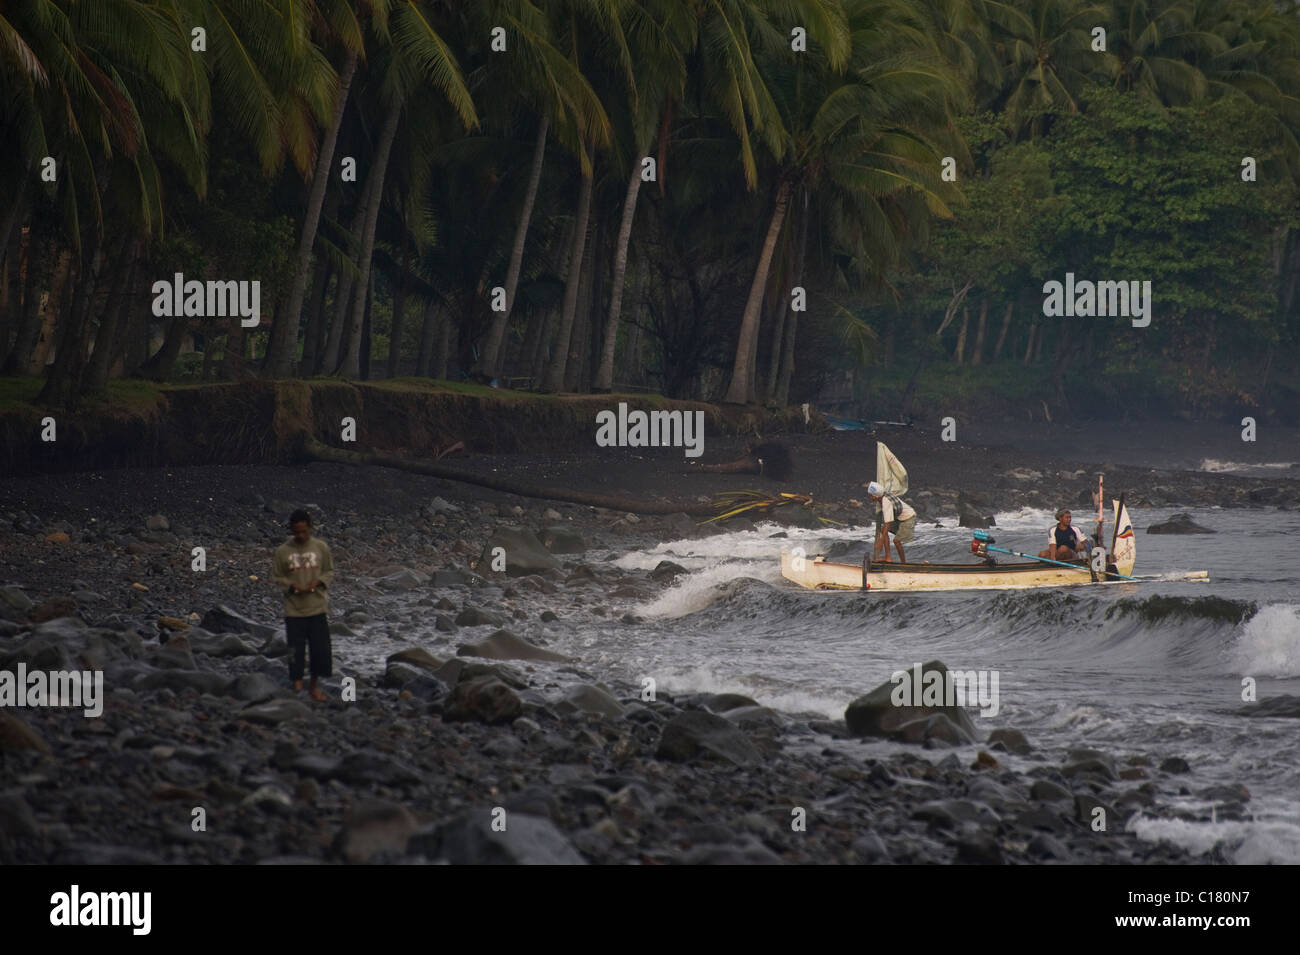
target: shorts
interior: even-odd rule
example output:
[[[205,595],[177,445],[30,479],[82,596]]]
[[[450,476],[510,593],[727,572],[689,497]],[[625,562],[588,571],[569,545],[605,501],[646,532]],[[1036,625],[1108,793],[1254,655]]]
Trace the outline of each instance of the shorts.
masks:
[[[916,517],[914,516],[904,520],[896,520],[884,525],[884,530],[888,533],[894,535],[896,541],[900,543],[908,543],[914,539],[914,532]]]

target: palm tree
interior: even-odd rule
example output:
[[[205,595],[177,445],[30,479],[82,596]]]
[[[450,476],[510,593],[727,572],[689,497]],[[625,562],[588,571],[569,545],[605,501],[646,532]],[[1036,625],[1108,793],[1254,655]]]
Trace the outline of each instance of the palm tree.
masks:
[[[295,346],[307,284],[311,273],[311,260],[340,130],[359,61],[364,52],[363,29],[352,6],[343,0],[327,0],[316,7],[315,28],[323,43],[335,39],[344,49],[344,65],[338,75],[327,129],[317,151],[296,259],[296,265],[286,304],[277,317],[272,330],[264,372],[271,378],[287,377],[293,371]],[[378,0],[367,7],[371,16],[387,17],[387,0]]]
[[[385,119],[374,148],[366,198],[363,214],[358,266],[360,273],[349,323],[343,330],[345,337],[339,366],[334,372],[346,378],[360,375],[360,357],[367,293],[370,286],[375,236],[389,160],[399,120],[407,98],[427,91],[443,95],[467,128],[478,126],[478,117],[456,58],[427,14],[414,0],[404,0],[392,10],[388,24],[377,24],[383,58],[374,64],[380,100],[384,103]]]
[[[661,120],[670,104],[684,96],[686,80],[685,51],[694,37],[695,25],[688,6],[672,0],[666,2],[638,3],[628,13],[628,35],[640,80],[634,90],[625,117],[623,141],[631,140],[631,148],[626,157],[626,165],[630,167],[615,250],[609,311],[599,365],[592,389],[602,393],[612,390],[614,361],[628,260],[628,254],[638,195],[643,180],[641,159],[649,149],[655,135],[663,124]],[[660,189],[664,188],[663,179],[659,177]]]
[[[477,28],[486,29],[488,23],[507,25],[512,45],[511,70],[504,74],[491,60],[484,69],[483,101],[506,105],[517,103],[527,115],[537,117],[527,183],[515,228],[504,286],[505,310],[493,312],[484,343],[480,363],[486,375],[500,375],[506,358],[501,347],[514,308],[527,238],[533,215],[548,139],[553,130],[560,130],[560,141],[579,156],[582,165],[590,161],[580,147],[582,139],[579,130],[587,130],[599,145],[607,144],[612,131],[603,104],[578,66],[552,43],[554,27],[530,0],[505,0],[483,17]],[[599,11],[601,4],[596,0],[592,5]]]
[[[630,56],[621,16],[623,4],[610,0],[567,0],[552,9],[552,35],[557,48],[565,51],[575,69],[597,73],[604,68],[612,72],[622,72],[633,87]],[[554,392],[564,390],[573,331],[588,239],[597,148],[608,141],[607,126],[595,127],[584,120],[574,128],[579,135],[576,153],[579,162],[580,180],[578,200],[566,278],[566,289],[550,362],[543,383],[544,390]]]
[[[1078,98],[1096,63],[1096,54],[1090,50],[1090,28],[1107,23],[1108,14],[1105,8],[1075,0],[985,0],[995,45],[1003,55],[1006,85],[995,105],[1006,114],[1008,125],[1018,133],[1028,121],[1033,136],[1042,134],[1042,122],[1037,112],[1049,108],[1063,108],[1073,112],[1079,109]]]
[[[831,198],[827,205],[837,208],[835,227],[864,274],[883,269],[920,213],[918,202],[935,215],[949,215],[944,187],[939,178],[941,153],[936,140],[947,130],[949,106],[960,98],[956,75],[944,63],[910,6],[897,0],[845,0],[844,11],[852,48],[847,70],[839,75],[830,59],[813,55],[789,68],[790,78],[774,85],[789,142],[774,173],[772,212],[744,311],[730,383],[724,402],[746,404],[756,400],[755,377],[759,318],[770,265],[793,194],[802,189]],[[785,345],[792,350],[795,329],[792,316]]]
[[[1201,100],[1208,93],[1208,79],[1195,64],[1199,59],[1216,57],[1228,52],[1228,43],[1205,24],[1196,23],[1190,10],[1178,4],[1154,3],[1149,0],[1112,0],[1112,18],[1107,34],[1106,68],[1116,88],[1126,92],[1134,92],[1161,105],[1182,105]]]

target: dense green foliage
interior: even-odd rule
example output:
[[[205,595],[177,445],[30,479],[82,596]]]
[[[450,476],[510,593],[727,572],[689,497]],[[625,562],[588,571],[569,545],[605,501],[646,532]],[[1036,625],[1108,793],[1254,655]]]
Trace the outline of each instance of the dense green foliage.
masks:
[[[704,400],[802,402],[885,417],[946,400],[969,410],[989,398],[1058,414],[1174,409],[1188,414],[1293,413],[1300,396],[1300,6],[1289,0],[554,0],[0,0],[0,355],[5,375],[43,375],[42,402],[74,405],[120,377],[181,380],[270,376],[494,378],[551,391],[649,390]],[[153,315],[154,281],[186,278],[261,282],[260,325],[245,329],[237,317]],[[1123,316],[1047,317],[1043,285],[1066,278],[1151,282],[1152,323],[1140,329]]]

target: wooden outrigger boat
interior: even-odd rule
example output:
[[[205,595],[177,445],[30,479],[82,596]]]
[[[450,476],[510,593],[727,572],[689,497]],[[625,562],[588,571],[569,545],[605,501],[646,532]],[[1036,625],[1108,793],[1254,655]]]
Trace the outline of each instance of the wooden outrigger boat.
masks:
[[[1114,502],[1115,530],[1109,554],[1103,554],[1104,565],[1092,566],[1086,558],[1068,562],[1053,562],[1038,558],[1012,563],[1002,563],[987,554],[989,550],[1023,557],[1028,556],[992,546],[993,540],[987,533],[977,531],[971,546],[972,552],[986,559],[978,563],[954,564],[865,562],[861,565],[830,562],[820,557],[810,558],[797,553],[782,552],[782,576],[809,589],[828,589],[906,592],[978,589],[1016,589],[1106,584],[1131,582],[1136,556],[1134,532],[1122,499]],[[1194,572],[1185,579],[1208,580],[1206,572]]]

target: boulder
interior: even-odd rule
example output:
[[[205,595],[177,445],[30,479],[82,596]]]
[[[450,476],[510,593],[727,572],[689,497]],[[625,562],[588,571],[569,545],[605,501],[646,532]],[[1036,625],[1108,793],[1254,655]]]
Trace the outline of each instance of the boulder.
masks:
[[[504,830],[498,831],[492,826],[493,818],[486,808],[462,814],[429,832],[413,835],[408,844],[408,852],[422,854],[430,858],[444,859],[452,864],[471,865],[523,864],[528,865],[581,865],[586,863],[564,834],[548,818],[519,812],[508,813]]]
[[[909,723],[941,714],[948,718],[962,741],[972,742],[978,739],[978,732],[970,716],[964,707],[941,705],[933,706],[919,705],[914,692],[904,696],[903,690],[915,687],[903,686],[892,678],[850,703],[845,712],[845,722],[850,732],[856,736],[889,737]],[[940,680],[939,686],[946,691],[948,669],[942,662],[935,660],[921,665],[921,685],[923,690],[933,678]],[[900,679],[913,683],[914,669],[902,670]],[[898,698],[906,705],[895,704],[896,690]],[[934,678],[926,675],[936,671],[940,677]],[[940,697],[947,698],[946,692]]]
[[[537,536],[542,545],[552,554],[576,554],[586,552],[587,546],[581,535],[567,526],[549,526],[539,529]],[[507,564],[510,557],[507,553]]]
[[[34,730],[18,717],[0,709],[0,754],[7,751],[30,750],[49,755],[51,751],[49,746],[38,732]]]
[[[457,616],[454,621],[456,626],[482,626],[486,625],[501,626],[506,622],[506,618],[500,614],[474,607],[466,606]]]
[[[456,653],[460,656],[469,656],[499,660],[538,660],[558,662],[571,662],[572,658],[543,649],[528,642],[507,630],[498,630],[485,639],[476,643],[462,645]]]
[[[1217,532],[1196,524],[1188,513],[1178,513],[1162,523],[1149,526],[1145,531],[1149,534],[1212,534]]]
[[[386,665],[385,671],[381,681],[381,685],[388,688],[403,688],[408,684],[426,675],[426,671],[419,667],[398,661],[394,661],[390,659]]]
[[[0,602],[13,610],[20,612],[26,612],[34,606],[33,602],[20,588],[13,586],[0,587]]]
[[[599,687],[588,685],[578,685],[569,689],[563,698],[555,707],[556,711],[562,714],[581,712],[596,714],[612,718],[617,718],[623,715],[624,707],[617,699]]]
[[[437,671],[445,661],[439,660],[426,650],[422,648],[409,648],[390,655],[387,659],[386,663],[405,663],[432,672]]]
[[[890,735],[891,739],[901,742],[926,745],[932,748],[939,745],[956,746],[975,741],[973,736],[957,725],[945,713],[934,713],[928,716],[913,720],[903,724]]]
[[[429,584],[430,580],[429,575],[410,568],[403,568],[398,571],[379,578],[374,582],[376,586],[388,591],[409,591]]]
[[[195,670],[196,668],[190,644],[186,636],[177,634],[173,636],[155,652],[152,663],[157,667],[186,670]]]
[[[1050,802],[1069,801],[1072,797],[1071,792],[1064,787],[1050,780],[1038,779],[1030,786],[1030,796],[1036,800]]]
[[[704,753],[720,757],[737,765],[754,765],[761,761],[761,754],[746,735],[727,719],[706,711],[687,711],[674,717],[665,725],[656,754],[657,759],[690,760]]]
[[[259,648],[231,633],[213,634],[201,629],[189,630],[186,637],[193,652],[221,658],[258,655]]]
[[[57,596],[42,603],[29,611],[27,615],[29,620],[34,623],[40,623],[63,617],[73,617],[77,614],[78,606],[75,598],[68,596]]]
[[[412,784],[420,781],[420,776],[409,767],[389,756],[368,750],[360,750],[347,754],[339,763],[336,773],[337,778],[346,783],[355,785],[365,783],[377,783],[388,786],[400,786]]]
[[[779,865],[784,864],[782,859],[773,852],[759,839],[751,835],[745,835],[739,844],[702,844],[692,847],[681,860],[684,865]]]
[[[987,515],[970,503],[962,501],[958,506],[960,527],[977,528],[988,528],[996,525],[992,516]]]
[[[1300,696],[1292,695],[1281,695],[1247,705],[1235,711],[1237,715],[1253,717],[1273,717],[1300,718]]]
[[[230,633],[245,633],[267,643],[274,637],[277,631],[274,627],[258,623],[236,612],[224,605],[219,605],[209,610],[203,617],[199,626],[213,634]]]
[[[275,697],[280,689],[279,684],[266,674],[254,672],[243,674],[235,678],[226,691],[230,695],[239,700],[254,703],[260,703]]]
[[[20,791],[0,793],[0,835],[7,834],[16,838],[27,839],[36,838],[39,834],[39,825],[30,807]]]
[[[346,861],[353,864],[365,864],[386,856],[400,856],[405,853],[407,842],[419,827],[415,817],[403,805],[379,800],[371,800],[354,807],[334,840],[333,850]]]
[[[649,578],[657,582],[672,581],[679,575],[687,573],[687,569],[680,565],[671,561],[665,560],[659,562],[649,574]]]
[[[1018,755],[1027,755],[1033,750],[1024,734],[1019,730],[1012,728],[999,728],[990,732],[987,742],[991,748],[999,744],[1007,750]]]
[[[510,576],[520,576],[558,568],[562,566],[532,531],[521,527],[504,527],[496,530],[483,549],[478,566],[479,572],[484,573],[492,569],[494,548],[504,548],[505,556],[505,573]]]
[[[452,693],[443,715],[445,721],[474,721],[492,724],[508,722],[522,714],[522,702],[517,694],[502,681],[492,676],[485,676],[479,678],[458,683]]]
[[[239,712],[239,717],[250,722],[271,725],[308,718],[312,715],[310,708],[297,700],[287,699],[280,699],[250,705]]]

